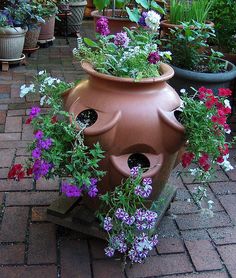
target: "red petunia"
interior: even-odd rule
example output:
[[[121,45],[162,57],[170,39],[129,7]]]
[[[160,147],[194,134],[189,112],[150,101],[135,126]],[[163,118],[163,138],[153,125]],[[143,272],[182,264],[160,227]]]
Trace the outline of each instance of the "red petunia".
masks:
[[[203,167],[204,166],[207,164],[209,163],[207,162],[209,158],[209,155],[207,154],[202,154],[198,161],[199,165]]]
[[[218,91],[218,95],[222,97],[223,97],[231,96],[232,95],[232,91],[231,90],[227,88],[228,89],[224,88],[219,88]]]
[[[194,154],[189,152],[185,152],[182,156],[182,166],[185,168],[190,165],[192,161],[194,158]]]
[[[32,121],[32,117],[30,117],[26,120],[25,124],[30,124]]]
[[[33,171],[33,170],[32,166],[30,169],[29,167],[26,171],[26,173],[28,176],[32,175]]]
[[[15,164],[11,169],[8,174],[8,178],[10,179],[14,179],[18,181],[23,178],[25,177],[25,173],[23,169],[23,166],[20,164]]]
[[[53,116],[51,119],[51,123],[54,124],[58,121],[57,116]]]
[[[224,161],[224,160],[223,156],[219,156],[216,160],[217,163],[223,163]]]
[[[203,166],[202,167],[205,172],[209,171],[211,167],[210,164],[206,164]]]

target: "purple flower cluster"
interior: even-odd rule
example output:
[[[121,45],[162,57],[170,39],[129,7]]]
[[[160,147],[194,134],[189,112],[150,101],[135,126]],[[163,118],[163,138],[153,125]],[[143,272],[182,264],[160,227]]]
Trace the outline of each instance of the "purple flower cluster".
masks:
[[[128,37],[126,32],[119,32],[121,33],[117,33],[115,36],[114,40],[114,44],[118,46],[127,47],[129,43],[130,40],[129,37]]]
[[[144,178],[142,184],[143,185],[137,185],[135,188],[134,193],[138,196],[142,197],[143,198],[148,198],[150,195],[152,191],[152,185],[151,187],[152,182],[152,179],[150,178]]]
[[[33,165],[33,173],[36,180],[38,180],[40,177],[45,176],[47,175],[49,171],[53,166],[52,164],[48,162],[43,159],[39,159],[35,160],[35,161]]]
[[[62,192],[68,197],[80,197],[82,193],[82,189],[77,187],[76,185],[71,184],[64,182],[62,185]]]
[[[101,18],[97,20],[96,25],[96,32],[103,36],[106,36],[110,34],[110,32],[108,24],[108,19],[104,17],[101,17]]]
[[[138,22],[139,25],[144,27],[147,26],[145,20],[147,16],[147,12],[142,12],[141,16]]]
[[[98,193],[97,184],[98,180],[95,178],[91,178],[90,181],[90,185],[88,189],[88,195],[91,197],[96,197]]]
[[[110,217],[105,217],[104,220],[103,226],[104,230],[109,231],[111,230],[113,226],[112,222],[112,218]]]
[[[148,57],[147,59],[150,64],[157,64],[160,60],[160,56],[158,52],[156,50],[155,52],[151,52]]]
[[[149,230],[153,228],[154,228],[156,222],[157,214],[156,212],[148,210],[141,209],[137,209],[135,213],[135,224],[137,229],[139,230],[143,230],[147,229]]]
[[[153,235],[150,239],[146,233],[142,233],[141,235],[135,237],[134,243],[131,249],[129,250],[128,255],[128,256],[132,262],[133,263],[142,263],[143,261],[147,256],[149,251],[153,249],[157,244],[158,242],[157,235]]]

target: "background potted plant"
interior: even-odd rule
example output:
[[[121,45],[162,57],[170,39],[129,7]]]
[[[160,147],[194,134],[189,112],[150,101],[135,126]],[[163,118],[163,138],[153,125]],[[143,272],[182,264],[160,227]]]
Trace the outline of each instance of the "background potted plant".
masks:
[[[171,30],[164,48],[170,50],[172,54],[172,59],[171,63],[175,72],[175,76],[169,83],[178,91],[183,88],[191,91],[191,87],[199,88],[201,84],[206,87],[213,89],[217,93],[217,89],[222,87],[229,88],[230,82],[236,77],[236,69],[234,65],[228,61],[222,59],[223,54],[214,50],[209,48],[208,41],[210,38],[214,37],[214,29],[208,25],[192,21],[189,23],[182,23],[182,28],[177,27]]]
[[[167,19],[162,21],[161,24],[161,28],[164,34],[169,33],[171,28],[176,28],[174,27],[182,28],[182,22],[189,22],[192,20],[196,21],[200,23],[206,23],[210,25],[210,26],[214,26],[214,24],[210,21],[209,20],[209,13],[212,6],[214,2],[214,0],[196,0],[190,1],[174,0],[170,0],[170,3],[168,17]]]
[[[21,58],[22,53],[25,39],[25,36],[27,31],[27,27],[25,22],[26,16],[24,8],[24,2],[20,0],[12,2],[0,12],[0,59],[16,60]]]
[[[127,1],[123,0],[119,1],[110,1],[105,0],[101,1],[97,0],[94,0],[94,3],[97,10],[93,11],[91,14],[94,18],[96,26],[97,20],[103,16],[107,17],[109,20],[109,27],[112,34],[122,31],[122,28],[125,27],[129,28],[138,25],[134,24],[139,22],[140,16],[143,11],[155,10],[164,15],[164,9],[158,4],[154,0],[150,1],[146,0],[142,1],[136,0],[131,0]]]
[[[54,1],[50,0],[33,0],[33,2],[37,4],[39,9],[41,10],[41,15],[42,17],[45,21],[45,23],[41,25],[41,29],[39,37],[39,41],[43,42],[46,41],[52,41],[54,37],[55,18],[57,13],[58,13],[58,9],[56,4]]]
[[[226,59],[236,64],[236,23],[234,15],[236,12],[236,2],[232,0],[227,1],[219,0],[215,0],[210,12],[212,20],[215,22],[216,39],[214,42],[218,47],[219,50],[224,54]]]

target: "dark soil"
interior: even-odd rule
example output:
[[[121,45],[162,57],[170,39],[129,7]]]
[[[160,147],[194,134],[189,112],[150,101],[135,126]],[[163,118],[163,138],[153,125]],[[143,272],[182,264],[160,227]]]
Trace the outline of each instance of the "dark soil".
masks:
[[[80,125],[86,125],[84,126],[89,127],[91,126],[97,121],[98,115],[96,111],[92,109],[88,109],[83,111],[76,117],[76,122]]]
[[[144,171],[144,172],[148,170],[150,166],[150,162],[146,156],[140,153],[135,153],[131,155],[130,155],[128,159],[128,165],[131,170],[133,167],[137,167],[137,166],[141,167]]]

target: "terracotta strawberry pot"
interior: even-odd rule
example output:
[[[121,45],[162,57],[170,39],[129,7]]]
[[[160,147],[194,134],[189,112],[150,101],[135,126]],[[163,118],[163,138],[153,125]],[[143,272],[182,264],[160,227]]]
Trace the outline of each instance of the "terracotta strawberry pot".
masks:
[[[124,14],[122,10],[115,10],[115,17],[112,16],[112,11],[111,9],[107,9],[104,15],[98,11],[96,10],[91,13],[91,14],[94,19],[95,26],[98,19],[104,16],[109,20],[109,28],[111,32],[111,34],[115,34],[118,32],[119,32],[123,31],[123,27],[132,28],[130,27],[135,27],[138,25],[130,20],[125,12]]]
[[[73,114],[77,121],[89,124],[84,132],[87,145],[91,146],[98,141],[105,152],[105,157],[100,166],[101,170],[108,172],[99,185],[100,192],[104,193],[109,190],[113,190],[115,186],[119,185],[122,179],[128,177],[130,173],[130,168],[140,165],[147,170],[144,174],[145,177],[152,177],[154,184],[153,192],[150,198],[153,200],[157,198],[163,189],[176,162],[177,156],[180,149],[184,142],[184,127],[176,120],[174,112],[180,105],[180,98],[173,88],[168,85],[167,81],[173,76],[174,72],[172,68],[166,64],[161,64],[161,77],[143,79],[137,82],[130,78],[121,78],[107,75],[96,72],[89,63],[83,63],[82,68],[89,74],[89,79],[81,82],[78,86],[68,91],[64,95],[64,102],[65,110]],[[89,199],[88,206],[93,209],[98,209],[98,201]]]
[[[45,24],[43,24],[41,25],[41,29],[40,34],[38,39],[39,41],[46,40],[44,41],[51,40],[52,40],[54,36],[55,19],[55,15],[52,16],[48,19],[46,20]]]
[[[28,27],[28,30],[25,37],[24,50],[36,48],[39,36],[41,29],[41,25],[39,25],[35,24],[37,25],[32,25]]]

